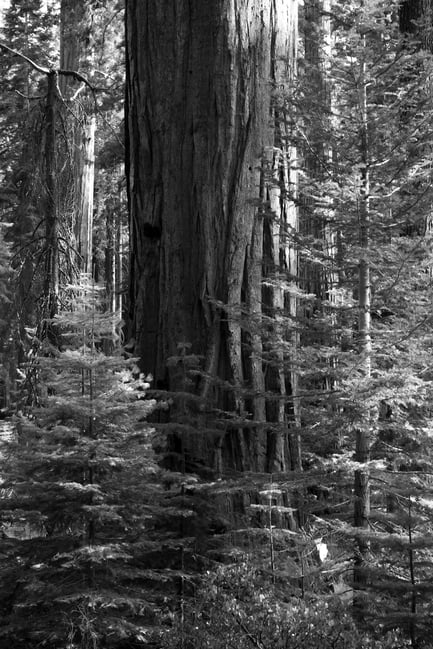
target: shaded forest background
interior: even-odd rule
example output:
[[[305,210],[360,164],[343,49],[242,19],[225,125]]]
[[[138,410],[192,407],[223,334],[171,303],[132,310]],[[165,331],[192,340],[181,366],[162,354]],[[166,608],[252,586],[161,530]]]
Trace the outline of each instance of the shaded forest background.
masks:
[[[0,42],[0,445],[0,647],[136,648],[141,647],[371,648],[430,647],[432,634],[432,243],[432,6],[429,0],[265,0],[214,1],[12,0],[4,11]]]

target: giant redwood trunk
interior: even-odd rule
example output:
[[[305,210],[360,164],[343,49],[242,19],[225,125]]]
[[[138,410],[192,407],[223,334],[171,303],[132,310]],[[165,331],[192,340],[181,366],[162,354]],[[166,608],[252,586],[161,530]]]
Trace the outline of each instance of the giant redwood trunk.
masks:
[[[191,352],[202,356],[204,375],[197,382],[197,392],[218,406],[252,420],[251,426],[229,431],[220,442],[225,460],[240,469],[273,470],[285,468],[289,445],[278,440],[272,445],[270,428],[266,424],[267,408],[263,394],[266,384],[263,368],[260,331],[265,224],[277,219],[281,228],[294,227],[296,216],[287,184],[294,181],[284,169],[290,167],[290,148],[276,144],[276,121],[272,101],[272,90],[290,84],[296,48],[297,1],[285,0],[126,0],[127,51],[127,172],[130,210],[131,256],[130,316],[132,338],[143,369],[154,376],[154,386],[174,391],[182,388],[184,378],[175,363],[167,367],[167,359],[178,354],[177,344],[191,343]],[[277,148],[280,172],[277,180],[262,172]],[[271,186],[280,183],[278,201],[274,200],[272,218],[264,207]],[[283,262],[285,273],[297,272],[289,254],[267,253]],[[248,333],[241,323],[241,304],[251,320]],[[280,386],[281,401],[285,398],[285,386]],[[278,249],[284,238],[276,236]]]

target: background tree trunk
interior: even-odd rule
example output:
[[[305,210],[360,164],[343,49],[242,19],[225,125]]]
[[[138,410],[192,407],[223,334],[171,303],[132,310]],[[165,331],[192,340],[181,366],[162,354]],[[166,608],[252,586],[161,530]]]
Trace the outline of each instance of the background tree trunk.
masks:
[[[358,267],[358,300],[359,320],[358,324],[360,367],[364,379],[370,379],[372,362],[371,317],[371,293],[369,252],[370,244],[370,169],[368,94],[368,84],[366,78],[366,64],[362,61],[360,71],[360,112],[361,116],[360,153],[362,163],[361,182],[358,204],[359,236],[360,257]],[[354,526],[368,530],[370,513],[370,472],[369,468],[371,439],[371,430],[373,423],[373,412],[370,406],[366,405],[362,420],[357,427],[354,460],[360,464],[354,475]],[[361,589],[366,586],[368,579],[366,567],[366,559],[369,545],[361,535],[357,540],[357,554],[354,564],[354,579],[355,589]],[[362,614],[362,600],[355,594],[354,601],[355,611]],[[363,49],[369,47],[365,34],[363,38]]]
[[[272,84],[287,84],[296,47],[297,9],[296,1],[204,0],[200,3],[128,0],[126,4],[127,42],[127,170],[131,226],[131,266],[130,307],[131,335],[144,370],[153,373],[156,387],[174,390],[181,388],[182,379],[175,367],[166,368],[167,359],[176,354],[177,343],[192,342],[192,352],[205,357],[204,368],[214,378],[225,380],[240,388],[247,381],[252,391],[264,387],[258,339],[252,341],[253,354],[244,352],[239,310],[244,302],[253,314],[258,309],[261,292],[263,237],[262,201],[266,200],[262,178],[262,158],[265,150],[274,147],[275,133],[271,95]],[[242,431],[236,433],[229,462],[240,468],[265,469],[269,433],[260,425],[250,437]],[[245,416],[245,400],[235,391],[219,391],[218,405]],[[253,419],[264,417],[264,405],[257,401],[253,405]],[[209,382],[204,379],[197,389],[209,395]],[[281,213],[288,206],[283,200],[279,207]],[[226,305],[222,312],[217,303]]]
[[[73,77],[64,75],[60,77],[59,86],[62,94],[72,108],[72,122],[68,112],[67,121],[69,125],[68,134],[73,143],[72,170],[67,167],[70,185],[69,191],[64,192],[72,204],[65,203],[65,213],[72,212],[72,230],[78,255],[77,267],[84,273],[92,273],[93,221],[95,162],[95,148],[96,118],[94,113],[93,98],[88,97],[88,89],[79,85]],[[60,16],[60,69],[77,71],[86,74],[93,57],[92,14],[87,0],[62,0]],[[68,184],[67,178],[64,185]]]
[[[50,72],[47,76],[47,96],[45,114],[45,193],[46,201],[45,230],[45,272],[43,298],[45,302],[44,307],[44,317],[53,318],[58,309],[59,285],[59,259],[58,224],[57,181],[56,174],[57,170],[56,157],[56,124],[57,104],[58,100],[56,87],[57,83],[57,76],[55,72]]]

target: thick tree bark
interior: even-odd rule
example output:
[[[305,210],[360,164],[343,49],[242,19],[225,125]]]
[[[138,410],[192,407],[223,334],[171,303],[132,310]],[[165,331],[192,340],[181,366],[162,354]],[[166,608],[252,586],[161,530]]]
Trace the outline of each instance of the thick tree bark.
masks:
[[[131,335],[144,370],[152,372],[157,386],[175,390],[182,386],[175,368],[167,369],[166,360],[176,354],[177,343],[192,342],[192,353],[204,355],[204,368],[213,378],[231,382],[238,390],[219,392],[219,405],[245,416],[246,402],[240,390],[247,381],[252,392],[262,393],[264,384],[259,336],[252,336],[250,351],[246,354],[239,312],[241,303],[260,321],[263,236],[262,202],[266,198],[261,174],[263,153],[274,146],[274,119],[271,98],[272,84],[287,84],[296,45],[297,3],[293,0],[203,0],[194,2],[163,0],[127,0],[127,167],[131,237],[131,280],[130,301]],[[238,432],[232,462],[240,468],[266,469],[269,431],[260,423],[265,416],[264,400],[253,399],[254,432]],[[210,379],[203,379],[198,388],[206,396],[210,396]]]
[[[86,22],[87,0],[61,0],[60,9],[60,68],[64,70],[79,70],[79,65],[86,53],[85,36],[83,32],[83,28]],[[69,94],[71,87],[71,79],[64,77],[59,80],[59,87],[63,96]],[[78,88],[75,83],[75,90]]]

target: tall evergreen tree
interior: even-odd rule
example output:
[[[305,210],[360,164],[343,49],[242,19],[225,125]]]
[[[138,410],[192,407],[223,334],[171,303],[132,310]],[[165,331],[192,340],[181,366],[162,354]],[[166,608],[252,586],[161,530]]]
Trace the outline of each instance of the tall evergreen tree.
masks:
[[[431,421],[424,407],[430,379],[420,371],[426,352],[429,338],[424,299],[430,300],[429,255],[431,199],[429,161],[432,133],[427,117],[432,109],[428,80],[431,67],[430,56],[419,49],[419,42],[405,38],[399,33],[398,6],[383,2],[333,3],[333,46],[323,65],[332,89],[329,99],[312,101],[315,81],[306,73],[288,99],[294,118],[292,127],[300,146],[316,159],[312,170],[307,159],[300,183],[300,195],[307,198],[307,210],[315,220],[336,233],[336,252],[330,256],[321,237],[304,231],[298,235],[298,248],[309,264],[316,264],[319,272],[331,272],[338,280],[332,293],[310,305],[309,330],[304,337],[301,354],[305,359],[302,417],[305,450],[318,449],[318,464],[323,462],[324,447],[313,431],[330,435],[327,452],[336,468],[342,466],[354,473],[354,528],[349,532],[356,537],[354,573],[357,606],[363,598],[367,606],[361,613],[361,619],[376,618],[378,609],[367,605],[372,593],[361,597],[370,582],[377,584],[376,571],[387,570],[375,554],[380,544],[407,546],[410,535],[406,524],[399,529],[401,536],[383,534],[387,514],[379,487],[382,480],[392,503],[392,469],[405,444],[413,444],[414,464],[421,472],[430,466],[430,454],[423,442]],[[407,483],[396,500],[411,504],[414,517],[416,496]],[[325,389],[322,399],[318,392],[312,401],[307,395],[312,383]],[[402,626],[406,628],[411,605],[406,600],[406,611],[398,609]],[[375,471],[370,477],[371,461],[386,464],[391,472]],[[400,421],[411,433],[391,439]],[[387,608],[398,605],[391,597],[383,607],[382,623],[386,626]],[[316,141],[333,155],[317,155]],[[344,454],[355,449],[354,464]],[[409,567],[400,555],[402,575]],[[406,589],[415,588],[413,581],[406,577]],[[407,294],[412,295],[413,309],[407,307]],[[387,586],[392,591],[393,578],[388,573]],[[423,449],[424,459],[422,463],[415,449]],[[425,530],[429,529],[429,516],[424,519]],[[376,538],[372,528],[383,531]],[[303,115],[304,124],[300,123],[297,115]],[[420,622],[419,634],[425,633]]]
[[[47,14],[40,2],[11,2],[5,14],[0,40],[29,60],[16,56],[5,48],[1,49],[0,63],[2,71],[1,80],[1,102],[0,191],[2,212],[1,221],[12,223],[6,236],[12,245],[12,263],[15,269],[15,288],[9,308],[9,333],[5,334],[9,341],[7,349],[11,368],[10,383],[15,384],[18,376],[13,368],[24,359],[23,353],[28,342],[25,327],[34,327],[37,323],[39,298],[42,292],[43,276],[41,254],[43,235],[44,188],[43,153],[42,141],[44,128],[43,122],[45,89],[44,80],[29,61],[35,60],[44,65],[53,59],[55,13],[50,6]]]
[[[17,418],[17,436],[1,456],[2,492],[0,514],[2,529],[0,572],[2,582],[0,637],[5,646],[25,647],[38,645],[80,647],[102,644],[115,647],[142,646],[144,629],[153,615],[151,603],[144,600],[144,575],[139,567],[143,533],[156,466],[150,444],[151,431],[145,421],[154,404],[145,397],[148,385],[142,376],[135,373],[134,359],[123,359],[120,348],[115,355],[105,356],[100,350],[103,338],[112,338],[114,321],[111,315],[100,311],[101,289],[85,279],[80,284],[70,287],[70,309],[56,314],[55,323],[61,350],[51,347],[37,358],[39,408],[32,411],[32,416]]]

